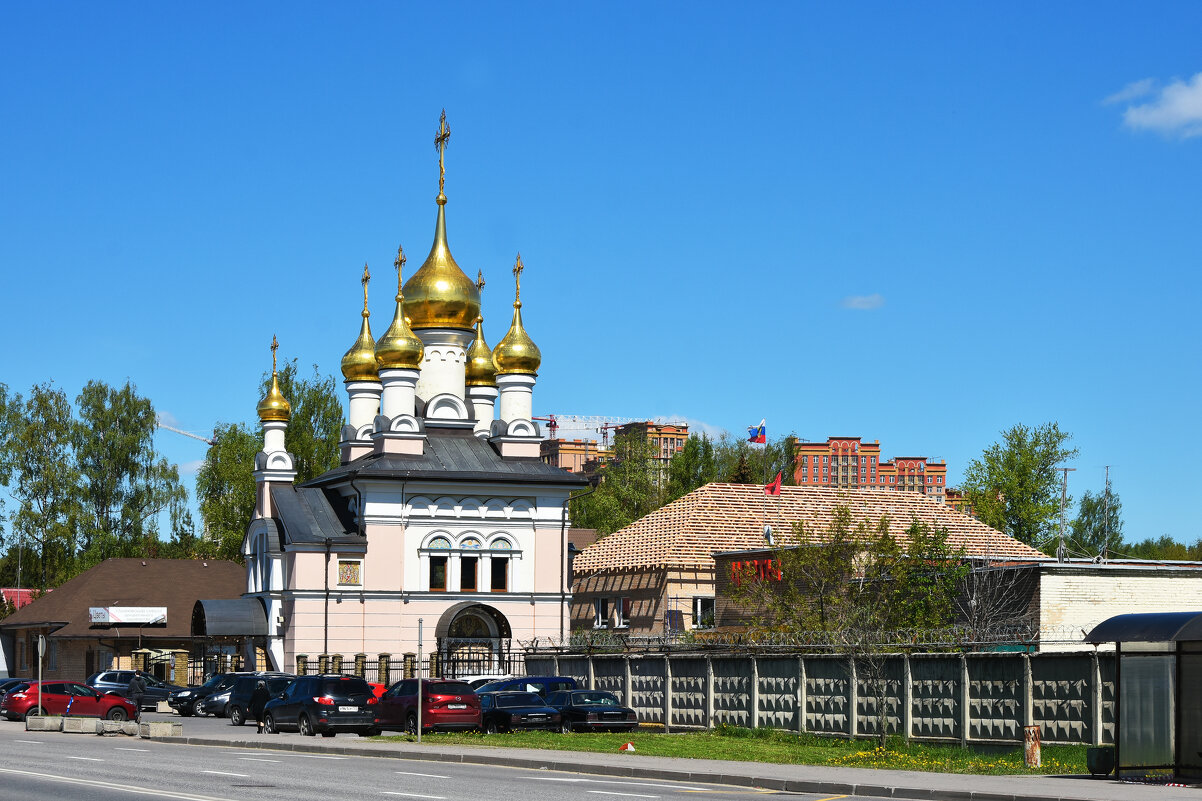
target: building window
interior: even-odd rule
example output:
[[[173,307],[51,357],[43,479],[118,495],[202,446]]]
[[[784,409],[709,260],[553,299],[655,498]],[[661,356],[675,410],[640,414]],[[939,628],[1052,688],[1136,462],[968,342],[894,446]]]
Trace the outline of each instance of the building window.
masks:
[[[822,459],[822,463],[825,467],[828,463],[828,455],[823,455]]]
[[[429,581],[429,589],[432,591],[446,591],[447,566],[447,556],[430,556]]]
[[[614,604],[616,618],[615,619],[615,628],[625,628],[629,627],[631,610],[631,602],[630,598],[617,598]]]
[[[478,558],[474,556],[470,557],[465,556],[460,559],[460,589],[464,592],[474,592],[477,590]]]
[[[360,560],[344,560],[340,559],[338,562],[338,586],[360,586],[362,583],[361,577],[362,563]]]
[[[701,629],[712,628],[715,624],[715,599],[707,597],[693,597],[693,628],[697,628]]]
[[[491,583],[491,592],[508,592],[508,577],[509,559],[506,557],[498,557],[494,556],[490,561]]]
[[[608,627],[609,617],[609,603],[608,599],[602,598],[594,599],[594,628],[604,628]]]
[[[28,666],[26,648],[26,643],[25,639],[20,639],[17,644],[17,663],[23,670],[27,670]]]
[[[52,639],[47,639],[47,660],[48,658],[47,670],[54,671],[58,669],[57,641]]]

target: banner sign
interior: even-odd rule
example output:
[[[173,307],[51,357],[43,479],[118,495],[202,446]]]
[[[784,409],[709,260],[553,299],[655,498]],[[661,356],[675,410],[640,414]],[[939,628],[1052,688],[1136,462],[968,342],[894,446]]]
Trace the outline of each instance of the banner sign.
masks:
[[[91,624],[137,624],[166,623],[167,619],[167,607],[91,607],[89,611]]]

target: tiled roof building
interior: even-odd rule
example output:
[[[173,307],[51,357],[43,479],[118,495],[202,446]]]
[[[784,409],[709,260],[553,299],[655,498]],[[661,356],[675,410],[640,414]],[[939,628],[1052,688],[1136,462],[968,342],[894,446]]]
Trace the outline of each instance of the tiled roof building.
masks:
[[[1046,555],[927,496],[911,493],[784,486],[779,497],[766,495],[762,486],[713,483],[698,489],[586,548],[574,561],[573,626],[620,627],[656,633],[675,620],[668,612],[680,612],[686,626],[690,617],[700,618],[714,596],[714,552],[765,547],[764,526],[770,525],[777,545],[795,544],[793,523],[800,523],[817,537],[828,528],[836,508],[847,505],[855,522],[888,519],[890,533],[901,538],[913,521],[948,530],[949,543],[971,557],[1023,560],[1048,559]],[[619,616],[622,609],[630,609],[624,620]],[[609,619],[599,619],[603,610]]]

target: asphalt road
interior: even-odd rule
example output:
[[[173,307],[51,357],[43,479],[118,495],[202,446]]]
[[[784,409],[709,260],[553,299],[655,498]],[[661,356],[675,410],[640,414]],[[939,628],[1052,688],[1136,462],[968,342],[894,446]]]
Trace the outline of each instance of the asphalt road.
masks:
[[[565,799],[616,801],[623,799],[733,799],[769,795],[812,801],[841,798],[690,783],[621,778],[469,764],[309,754],[281,751],[181,745],[123,737],[26,732],[23,724],[0,721],[0,801],[30,801],[34,799],[77,799],[81,801],[140,798],[185,799],[189,801],[330,801],[337,799],[445,799],[449,801],[561,801]],[[223,719],[188,719],[190,736],[203,736],[202,728],[230,725]],[[275,737],[296,738],[300,735],[286,734]],[[253,726],[246,733],[255,737]]]

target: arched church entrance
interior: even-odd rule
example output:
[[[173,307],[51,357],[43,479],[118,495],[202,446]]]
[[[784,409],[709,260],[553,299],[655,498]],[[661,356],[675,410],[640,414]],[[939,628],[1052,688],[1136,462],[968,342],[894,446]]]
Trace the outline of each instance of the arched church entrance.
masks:
[[[464,602],[448,608],[440,618],[436,631],[439,652],[444,676],[451,677],[506,675],[512,673],[511,630],[508,621],[502,613],[489,605],[472,602]]]

